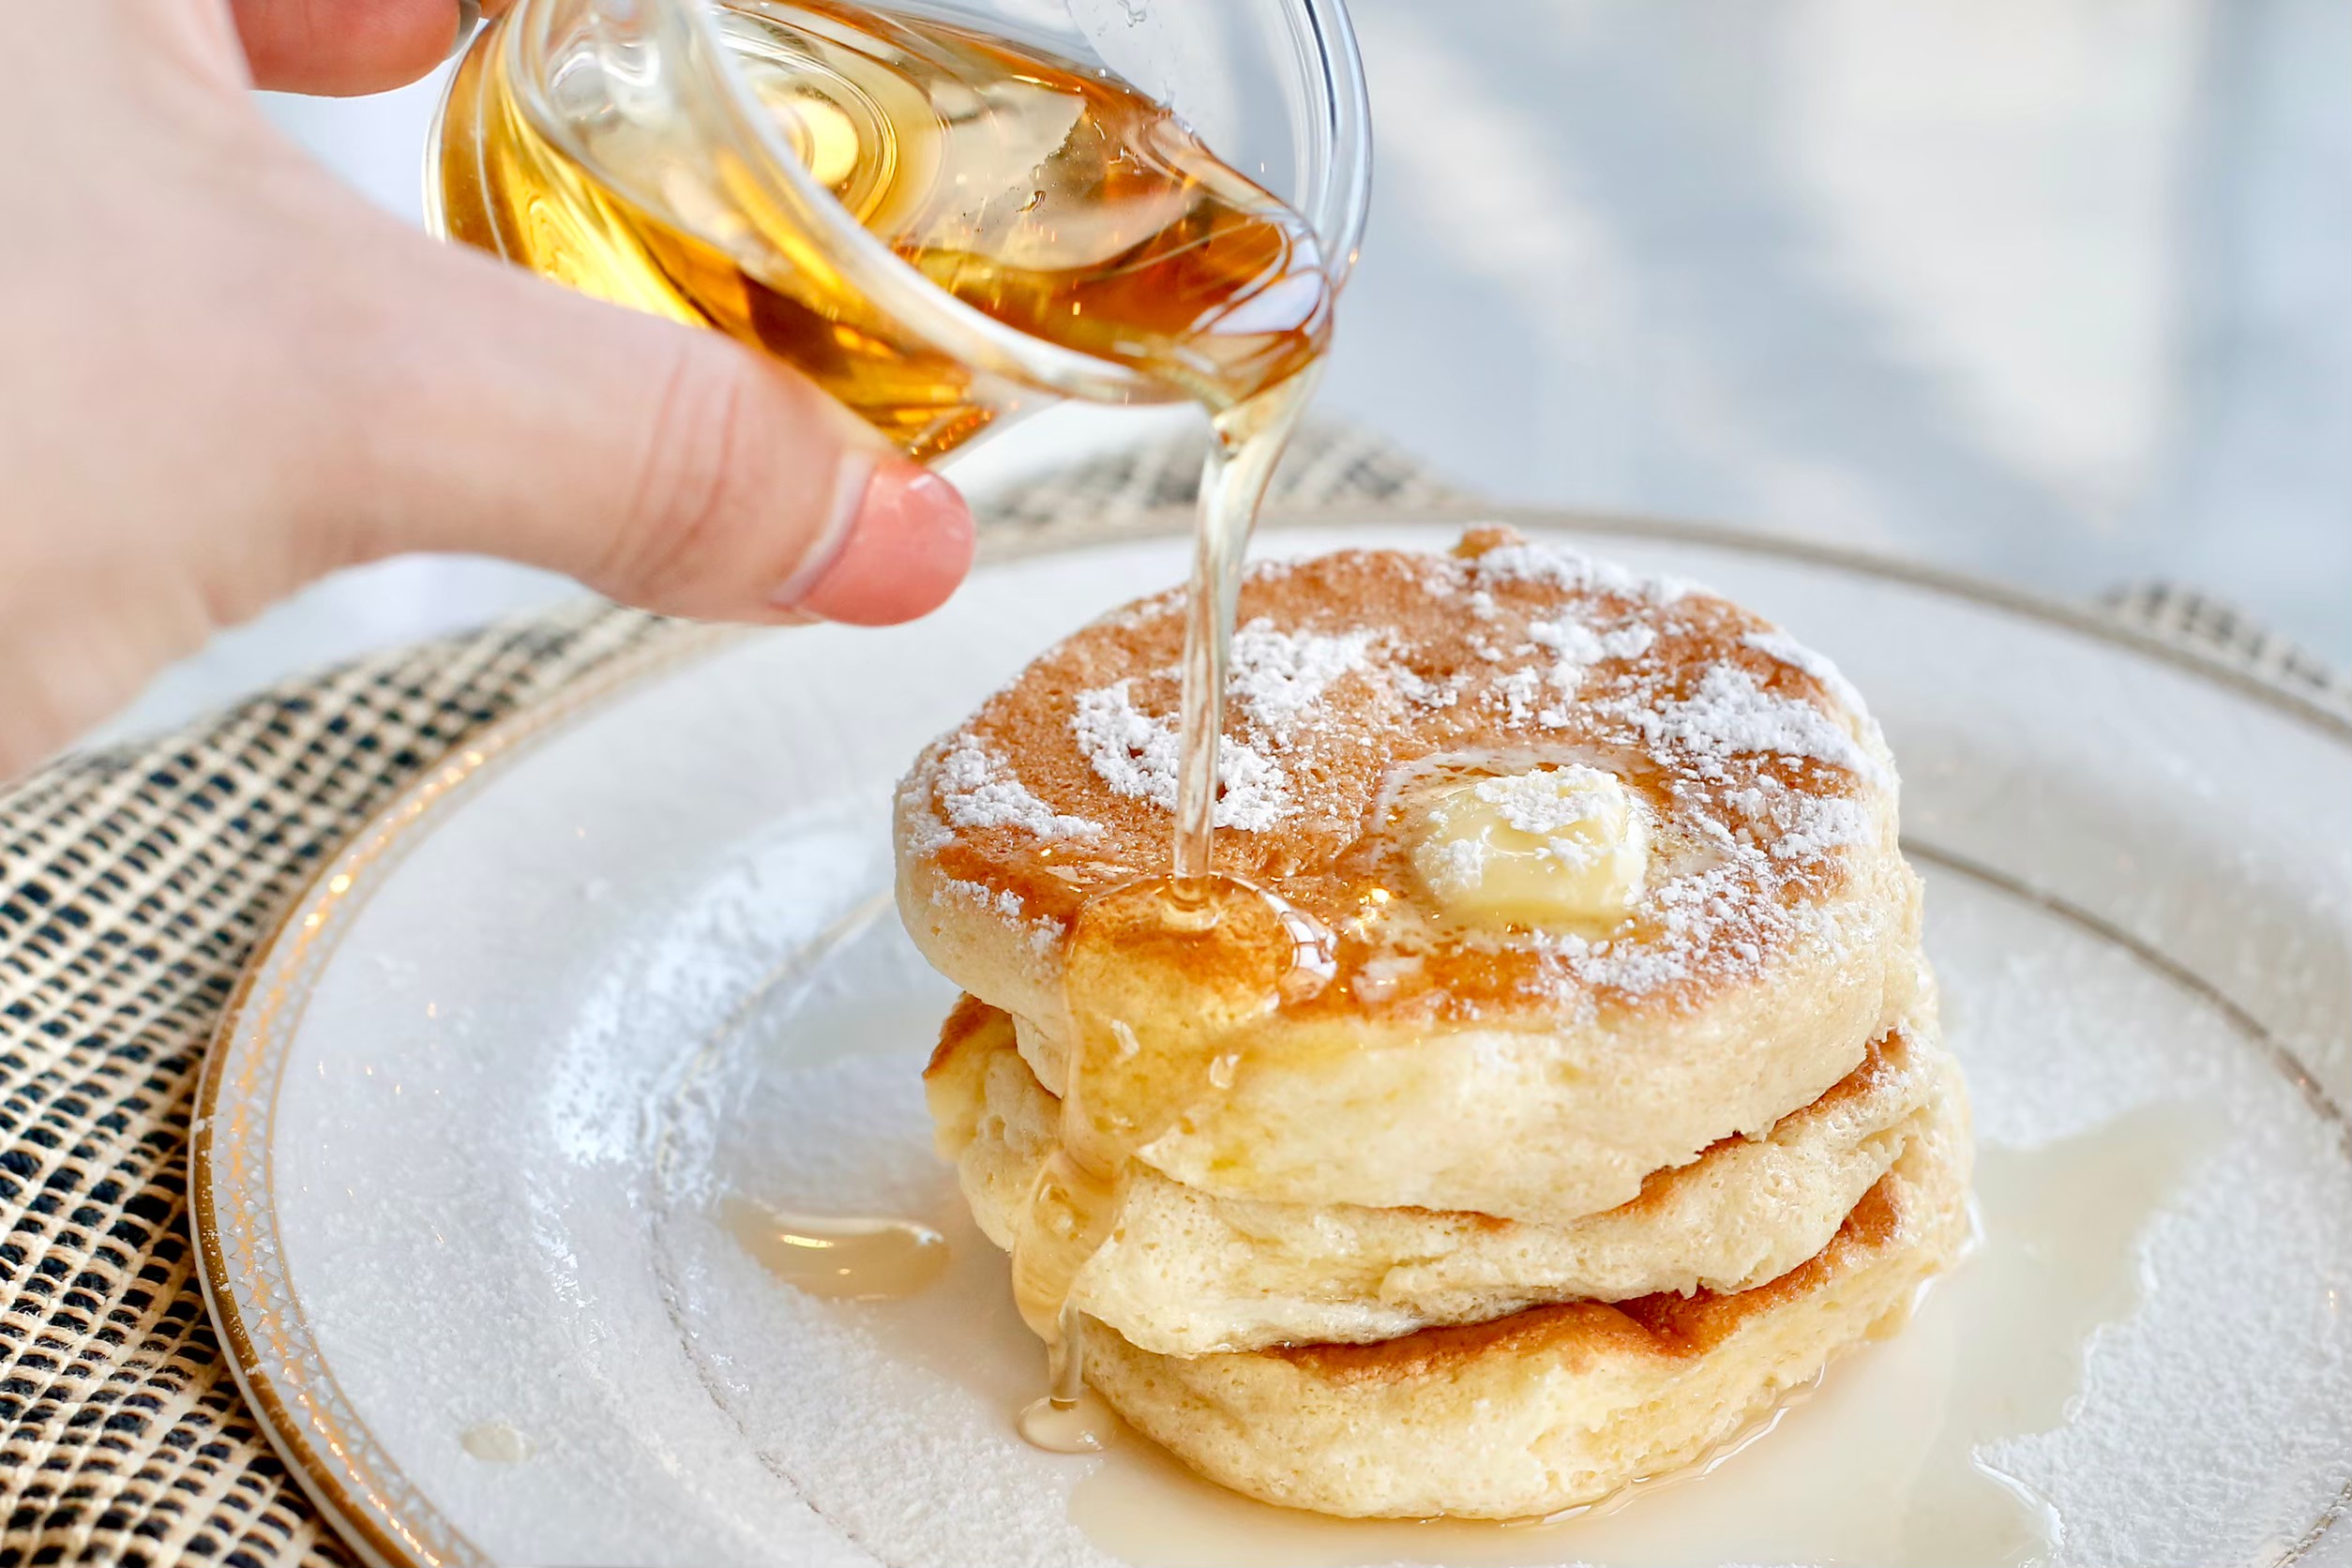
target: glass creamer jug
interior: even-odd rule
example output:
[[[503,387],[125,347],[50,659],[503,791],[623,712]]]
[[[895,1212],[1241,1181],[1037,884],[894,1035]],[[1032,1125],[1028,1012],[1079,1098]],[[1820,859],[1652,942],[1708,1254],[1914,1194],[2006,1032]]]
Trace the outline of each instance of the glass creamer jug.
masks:
[[[825,0],[520,0],[472,43],[445,102],[428,207],[435,229],[611,302],[719,329],[787,360],[918,459],[947,452],[1023,408],[1055,397],[1118,404],[1188,399],[1223,416],[1311,369],[1324,346],[1333,299],[1352,261],[1369,189],[1369,139],[1361,68],[1340,0],[988,0],[877,8]],[[1229,439],[1287,419],[1219,420]]]

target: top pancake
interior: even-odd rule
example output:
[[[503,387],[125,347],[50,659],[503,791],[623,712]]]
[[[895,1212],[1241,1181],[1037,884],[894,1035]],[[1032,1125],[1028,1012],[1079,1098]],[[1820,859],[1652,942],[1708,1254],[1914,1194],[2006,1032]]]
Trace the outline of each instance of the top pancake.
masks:
[[[1143,1155],[1195,1186],[1289,1200],[1467,1209],[1541,1221],[1610,1208],[1721,1137],[1757,1132],[1841,1079],[1918,991],[1916,884],[1897,852],[1894,770],[1877,730],[1835,670],[1761,619],[1708,592],[1636,576],[1497,530],[1476,530],[1450,555],[1365,550],[1255,566],[1241,591],[1216,842],[1217,867],[1274,891],[1335,934],[1336,982],[1284,1010],[1252,1052],[1278,1064],[1290,1039],[1315,1071],[1237,1090]],[[1184,594],[1174,590],[1115,611],[1052,648],[915,763],[897,802],[901,914],[927,957],[966,989],[1024,1020],[1023,1049],[1049,1091],[1062,1088],[1061,943],[1090,896],[1168,866]],[[1647,815],[1654,847],[1645,890],[1620,928],[1594,936],[1459,927],[1423,905],[1388,819],[1399,777],[1456,762],[1502,770],[1574,761],[1617,775]],[[1374,1083],[1332,1062],[1331,1041],[1360,1047],[1476,1043],[1481,1048],[1370,1063]],[[1548,1137],[1553,1107],[1577,1124]],[[1428,1104],[1398,1123],[1398,1105],[1416,1095]],[[1385,1125],[1406,1139],[1352,1137]]]

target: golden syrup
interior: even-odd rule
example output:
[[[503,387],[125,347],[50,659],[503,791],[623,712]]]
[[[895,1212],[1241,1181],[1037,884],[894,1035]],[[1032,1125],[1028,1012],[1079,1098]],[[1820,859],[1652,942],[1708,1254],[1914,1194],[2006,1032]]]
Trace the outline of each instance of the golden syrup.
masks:
[[[1082,1323],[1070,1300],[1077,1276],[1115,1225],[1121,1175],[1131,1159],[1204,1099],[1230,1088],[1244,1063],[1252,1026],[1290,1001],[1304,1000],[1329,982],[1334,968],[1327,937],[1282,900],[1233,878],[1172,876],[1142,880],[1097,896],[1082,911],[1067,941],[1063,966],[1069,1048],[1061,1104],[1060,1144],[1039,1175],[1013,1248],[1014,1292],[1024,1320],[1048,1347],[1048,1395],[1023,1413],[1021,1430],[1039,1445],[1075,1453],[1104,1445],[1111,1428],[1100,1411],[1089,1420],[1074,1420],[1085,1405]]]
[[[809,173],[869,233],[955,298],[1024,335],[1129,368],[1219,415],[1240,407],[1314,364],[1328,339],[1333,292],[1313,230],[1304,219],[1214,157],[1172,113],[1104,72],[925,18],[887,17],[836,0],[716,1],[713,20],[735,68]],[[820,236],[747,193],[698,193],[698,222],[641,204],[658,192],[683,203],[682,172],[703,162],[686,115],[580,114],[555,138],[541,124],[538,87],[514,79],[508,42],[520,8],[478,38],[459,69],[445,110],[439,174],[440,222],[447,234],[611,302],[718,329],[787,360],[918,459],[950,450],[988,426],[1010,395],[863,294]],[[735,237],[723,250],[708,235],[723,229]]]
[[[1307,368],[1285,381],[1217,413],[1201,488],[1188,601],[1180,710],[1178,794],[1171,867],[1175,878],[1187,883],[1210,877],[1227,678],[1244,557],[1267,482],[1315,384],[1315,369]]]
[[[872,1301],[902,1299],[925,1289],[940,1278],[948,1261],[948,1244],[938,1231],[913,1221],[884,1217],[830,1216],[781,1212],[737,1198],[729,1198],[721,1204],[721,1223],[752,1258],[781,1281],[809,1294],[829,1299]]]
[[[1021,1410],[1016,1427],[1032,1444],[1056,1454],[1088,1453],[1107,1446],[1112,1428],[1106,1408],[1085,1386],[1081,1319],[1070,1300],[1078,1274],[1108,1234],[1116,1214],[1118,1160],[1103,1169],[1080,1162],[1065,1146],[1052,1153],[1034,1184],[1011,1255],[1015,1298],[1025,1323],[1045,1343],[1048,1353],[1047,1392]],[[1065,1093],[1063,1124],[1068,1137],[1072,1098]]]
[[[1017,1430],[1032,1445],[1050,1453],[1075,1455],[1099,1452],[1109,1445],[1120,1424],[1105,1401],[1075,1380],[1066,1393],[1043,1395],[1023,1408],[1017,1421]],[[1063,1386],[1058,1368],[1053,1386]],[[1078,1364],[1072,1361],[1073,1380]]]
[[[1225,688],[1242,561],[1269,475],[1312,388],[1312,374],[1300,374],[1218,415],[1203,480],[1187,617],[1181,708],[1178,795],[1170,875],[1117,887],[1090,900],[1075,924],[1063,953],[1067,1057],[1058,1148],[1040,1175],[1012,1252],[1015,1290],[1025,1321],[1048,1345],[1048,1394],[1023,1410],[1018,1427],[1031,1441],[1060,1453],[1101,1448],[1112,1428],[1085,1389],[1081,1321],[1069,1298],[1078,1274],[1116,1222],[1119,1175],[1133,1157],[1206,1097],[1230,1090],[1242,1068],[1249,1025],[1288,1003],[1310,998],[1330,982],[1335,968],[1330,935],[1277,897],[1212,870]]]
[[[1151,883],[1090,909],[1074,940],[1072,1005],[1082,1025],[1064,1114],[1066,1153],[1042,1177],[1014,1256],[1023,1316],[1048,1347],[1049,1391],[1020,1421],[1040,1446],[1082,1452],[1096,1440],[1067,1294],[1112,1219],[1118,1170],[1188,1103],[1229,1085],[1236,1063],[1198,1028],[1164,1035],[1150,1018],[1198,1018],[1193,997],[1171,988],[1157,1016],[1086,975],[1117,970],[1136,929],[1182,904],[1168,931],[1229,955],[1264,939],[1274,963],[1239,1013],[1294,993],[1329,967],[1292,964],[1303,944],[1254,891],[1208,879],[1224,679],[1242,557],[1270,474],[1310,392],[1330,329],[1333,290],[1311,226],[1216,158],[1168,111],[1105,74],[926,19],[886,18],[831,0],[716,4],[715,17],[737,68],[806,168],[869,232],[954,297],[1029,337],[1126,366],[1209,410],[1214,436],[1204,473],[1184,672],[1183,776],[1172,864],[1184,892]],[[584,161],[545,132],[504,45],[512,16],[478,38],[454,80],[444,122],[439,204],[447,233],[607,300],[722,331],[786,359],[917,458],[947,451],[984,429],[1004,403],[1001,390],[892,318],[822,258],[823,242],[762,208],[732,214],[761,248],[795,263],[756,270],[616,188],[657,189],[686,131],[612,115],[573,128]],[[858,1280],[938,1265],[898,1232],[809,1235],[764,1219],[730,1220],[746,1245],[782,1278],[822,1294],[866,1294]],[[1138,1062],[1127,1060],[1109,1024],[1131,1017],[1148,1042]]]
[[[1214,435],[1204,475],[1184,679],[1184,752],[1172,883],[1125,890],[1087,912],[1073,940],[1071,1006],[1079,1022],[1064,1116],[1064,1152],[1041,1178],[1014,1255],[1023,1318],[1048,1346],[1049,1391],[1020,1421],[1040,1446],[1083,1452],[1105,1425],[1085,1395],[1069,1285],[1112,1223],[1119,1169],[1188,1103],[1230,1084],[1237,1064],[1184,979],[1209,957],[1248,954],[1231,1023],[1318,982],[1303,939],[1253,890],[1210,879],[1217,741],[1240,564],[1269,475],[1311,390],[1330,328],[1334,291],[1308,223],[1216,158],[1168,111],[1106,74],[927,19],[883,16],[831,0],[717,1],[714,19],[738,71],[806,168],[862,226],[953,297],[1029,337],[1125,366],[1207,409]],[[1006,404],[1005,392],[862,295],[813,236],[757,202],[725,217],[753,243],[726,251],[623,192],[662,189],[688,128],[596,115],[569,128],[576,158],[534,115],[535,91],[510,76],[509,16],[477,39],[454,81],[444,120],[439,205],[446,232],[604,299],[723,331],[787,360],[917,458],[946,452],[984,429]],[[740,1239],[778,1275],[818,1294],[855,1294],[940,1264],[901,1230],[810,1232],[807,1219],[730,1216]],[[1155,1013],[1118,972],[1143,926],[1200,945],[1181,962],[1164,942],[1145,963],[1168,979]],[[747,248],[779,259],[757,269],[739,260]]]
[[[1506,1568],[1591,1561],[1625,1568],[1711,1568],[1726,1562],[1853,1563],[1881,1568],[2013,1568],[2046,1560],[2064,1539],[2064,1524],[2052,1501],[1998,1467],[1998,1444],[2062,1425],[2081,1396],[2088,1347],[2102,1328],[2130,1319],[2148,1284],[2141,1259],[2146,1228],[2202,1161],[2216,1132],[2211,1118],[2182,1105],[2140,1108],[2102,1127],[2037,1150],[1981,1149],[1976,1183],[1982,1232],[1973,1253],[1930,1290],[1901,1333],[1858,1349],[1770,1418],[1694,1465],[1554,1519],[1498,1524],[1458,1520],[1340,1520],[1256,1502],[1199,1478],[1148,1442],[1123,1443],[1072,1490],[1071,1517],[1103,1551],[1139,1568],[1348,1568],[1369,1562]]]
[[[521,1432],[507,1423],[492,1421],[468,1427],[460,1436],[460,1444],[470,1456],[484,1463],[509,1464],[523,1462],[535,1453],[535,1445]]]

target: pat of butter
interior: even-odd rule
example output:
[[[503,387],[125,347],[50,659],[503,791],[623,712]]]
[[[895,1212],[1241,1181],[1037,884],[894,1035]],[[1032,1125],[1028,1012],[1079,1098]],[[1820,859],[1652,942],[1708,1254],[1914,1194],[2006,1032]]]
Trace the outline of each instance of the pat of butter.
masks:
[[[1619,777],[1590,766],[1572,764],[1454,783],[1425,799],[1411,833],[1411,862],[1427,889],[1450,914],[1475,923],[1575,928],[1613,923],[1640,897],[1649,855],[1649,830],[1631,795]]]

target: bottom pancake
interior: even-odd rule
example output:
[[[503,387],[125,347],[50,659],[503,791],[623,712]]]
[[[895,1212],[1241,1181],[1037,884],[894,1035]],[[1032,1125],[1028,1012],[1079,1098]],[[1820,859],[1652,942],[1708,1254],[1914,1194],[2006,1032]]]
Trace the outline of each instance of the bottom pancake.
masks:
[[[1964,1091],[1950,1078],[1934,1114],[1817,1257],[1767,1285],[1736,1294],[1655,1295],[1608,1305],[1586,1302],[1540,1306],[1479,1325],[1429,1329],[1386,1343],[1295,1347],[1182,1358],[1138,1349],[1098,1322],[1087,1321],[1087,1379],[1131,1424],[1212,1480],[1269,1502],[1345,1516],[1528,1518],[1598,1500],[1635,1480],[1688,1465],[1769,1410],[1847,1347],[1900,1327],[1921,1285],[1953,1261],[1968,1235],[1967,1197],[1971,1157]]]

